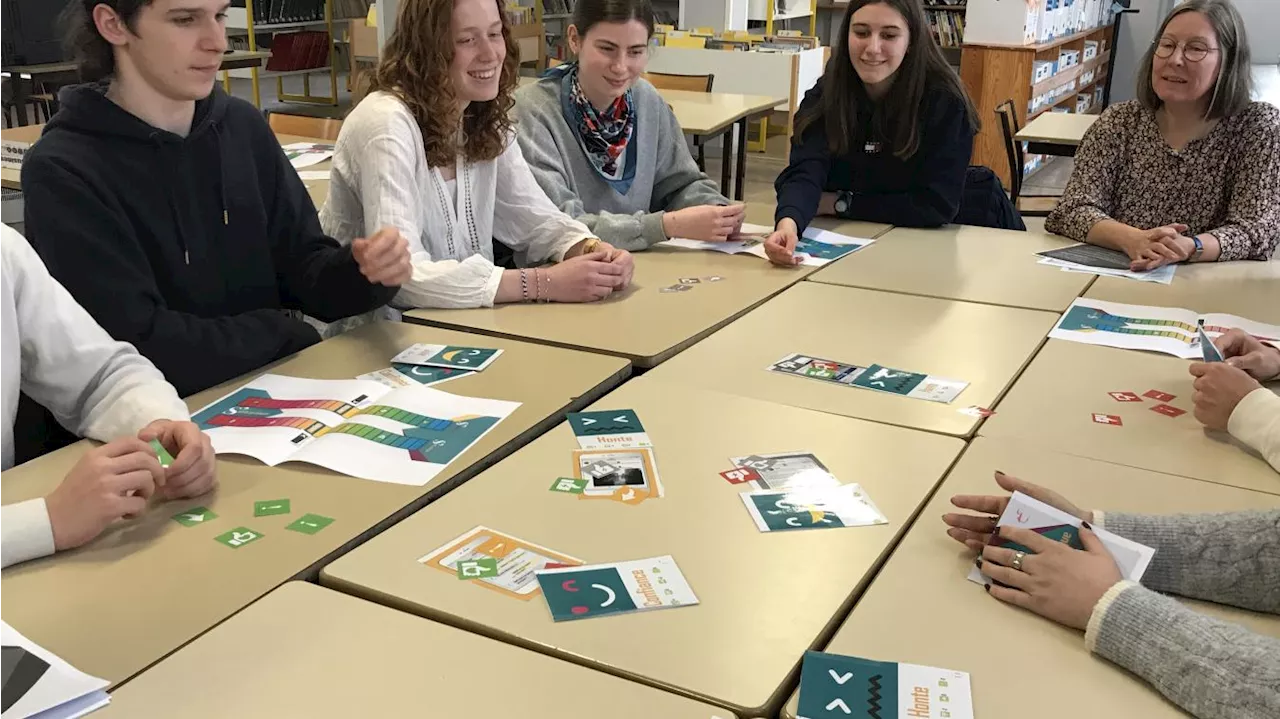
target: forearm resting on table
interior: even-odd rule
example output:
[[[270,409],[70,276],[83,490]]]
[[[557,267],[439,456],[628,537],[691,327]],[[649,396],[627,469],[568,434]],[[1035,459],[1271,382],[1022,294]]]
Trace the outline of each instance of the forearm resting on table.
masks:
[[[1092,226],[1087,234],[1085,241],[1091,244],[1121,251],[1127,251],[1127,247],[1137,237],[1141,234],[1141,230],[1115,220],[1105,219],[1099,221]]]

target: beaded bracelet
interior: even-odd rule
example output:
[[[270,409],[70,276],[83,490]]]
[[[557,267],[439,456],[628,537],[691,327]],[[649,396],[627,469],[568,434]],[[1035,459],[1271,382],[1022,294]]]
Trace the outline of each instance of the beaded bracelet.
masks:
[[[546,279],[546,289],[542,294],[543,302],[548,303],[552,302],[551,293],[551,283],[552,279],[549,270],[540,273]]]
[[[520,277],[523,300],[526,302],[530,301],[528,282],[527,270],[520,270]]]

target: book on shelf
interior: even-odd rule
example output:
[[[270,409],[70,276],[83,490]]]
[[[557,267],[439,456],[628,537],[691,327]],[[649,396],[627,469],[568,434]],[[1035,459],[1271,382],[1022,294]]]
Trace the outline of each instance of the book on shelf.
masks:
[[[574,12],[577,0],[543,0],[543,8],[544,14],[568,14]]]
[[[963,13],[950,11],[926,10],[926,16],[931,34],[940,47],[959,47],[963,43],[965,24],[965,17]]]
[[[297,32],[278,33],[273,36],[270,48],[271,56],[268,60],[265,69],[271,72],[286,72],[299,70],[324,68],[329,66],[329,33],[305,31]]]
[[[284,23],[309,22],[322,22],[325,18],[325,12],[326,0],[251,0],[254,25],[266,25]]]
[[[532,24],[536,21],[535,14],[535,7],[531,6],[525,6],[514,3],[508,3],[505,9],[508,25],[517,26]]]
[[[366,17],[372,4],[371,0],[330,0],[332,16],[335,20],[340,19],[362,19]]]

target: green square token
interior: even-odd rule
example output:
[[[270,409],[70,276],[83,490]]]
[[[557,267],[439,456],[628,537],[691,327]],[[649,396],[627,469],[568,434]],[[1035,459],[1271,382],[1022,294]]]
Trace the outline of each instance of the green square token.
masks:
[[[283,499],[258,501],[254,502],[254,517],[260,517],[291,513],[290,499]]]
[[[479,558],[459,561],[457,565],[457,575],[459,579],[467,580],[494,577],[498,576],[498,560],[494,558]]]
[[[316,514],[309,513],[304,515],[285,527],[286,530],[294,531],[312,535],[317,533],[335,521],[334,519]]]
[[[153,448],[162,467],[168,467],[173,463],[174,459],[158,439],[152,439],[149,444]]]
[[[210,510],[202,506],[200,507],[195,507],[172,516],[173,520],[186,527],[192,527],[200,525],[212,519],[216,519],[218,515]]]
[[[264,536],[260,533],[245,527],[239,527],[215,537],[215,541],[223,544],[231,548],[235,549],[256,541]]]
[[[557,492],[575,494],[582,494],[588,483],[587,479],[579,479],[562,477],[556,479],[554,483],[550,486],[550,491]]]

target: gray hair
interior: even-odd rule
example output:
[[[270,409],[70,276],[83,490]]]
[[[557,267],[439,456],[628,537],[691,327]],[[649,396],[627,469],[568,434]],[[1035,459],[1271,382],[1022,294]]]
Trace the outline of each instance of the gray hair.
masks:
[[[1219,49],[1219,69],[1206,115],[1207,119],[1229,117],[1241,111],[1250,103],[1252,96],[1252,79],[1249,48],[1243,20],[1231,0],[1187,0],[1166,17],[1140,63],[1137,82],[1137,98],[1144,107],[1153,112],[1163,104],[1152,86],[1152,66],[1159,41],[1172,19],[1185,12],[1198,12],[1207,18],[1217,37]]]

